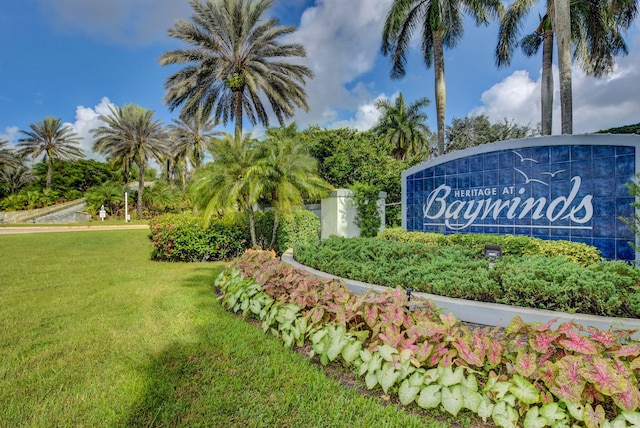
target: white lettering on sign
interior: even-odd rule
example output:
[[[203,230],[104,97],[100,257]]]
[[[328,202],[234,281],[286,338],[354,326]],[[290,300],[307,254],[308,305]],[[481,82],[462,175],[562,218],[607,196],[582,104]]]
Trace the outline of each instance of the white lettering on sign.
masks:
[[[451,187],[443,184],[430,193],[423,207],[424,218],[431,220],[439,220],[444,219],[444,225],[453,230],[462,230],[472,225],[479,220],[483,220],[489,217],[495,220],[504,212],[507,219],[522,219],[528,216],[535,220],[546,218],[552,223],[558,220],[568,220],[579,225],[587,223],[593,216],[592,194],[586,195],[580,201],[576,200],[581,184],[581,177],[576,176],[571,179],[572,187],[567,196],[561,196],[549,201],[544,197],[523,199],[524,188],[519,189],[516,196],[510,199],[492,198],[446,201],[452,192]],[[453,198],[459,198],[485,196],[497,196],[498,192],[497,188],[453,190]],[[502,195],[515,195],[515,186],[503,188]]]

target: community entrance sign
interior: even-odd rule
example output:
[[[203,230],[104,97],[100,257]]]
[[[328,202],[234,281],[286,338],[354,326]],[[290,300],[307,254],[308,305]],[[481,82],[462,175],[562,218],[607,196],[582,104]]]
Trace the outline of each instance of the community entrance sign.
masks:
[[[402,175],[402,214],[403,228],[410,231],[458,233],[514,234],[554,240],[560,239],[581,242],[597,247],[607,259],[633,260],[637,257],[630,244],[635,238],[633,233],[620,217],[629,218],[633,212],[633,199],[626,186],[640,170],[640,135],[598,135],[540,137],[488,144],[445,155],[406,170]]]

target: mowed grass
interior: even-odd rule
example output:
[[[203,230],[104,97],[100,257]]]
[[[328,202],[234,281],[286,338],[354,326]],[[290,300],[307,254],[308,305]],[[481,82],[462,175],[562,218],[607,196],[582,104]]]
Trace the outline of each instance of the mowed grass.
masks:
[[[145,230],[0,235],[0,427],[204,426],[221,427],[429,427],[445,426],[420,415],[409,414],[342,385],[296,352],[283,348],[280,341],[220,307],[211,287],[214,277],[225,265],[218,263],[157,263],[149,260],[151,247]]]

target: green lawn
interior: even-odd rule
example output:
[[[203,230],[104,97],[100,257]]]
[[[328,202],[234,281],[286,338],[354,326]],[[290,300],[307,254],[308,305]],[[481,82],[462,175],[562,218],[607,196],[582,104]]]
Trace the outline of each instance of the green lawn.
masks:
[[[39,427],[156,426],[267,427],[424,427],[444,426],[425,417],[406,413],[340,384],[295,352],[283,348],[279,341],[222,308],[215,299],[211,284],[222,264],[155,263],[148,260],[151,249],[145,230],[0,235],[0,427],[29,426]]]

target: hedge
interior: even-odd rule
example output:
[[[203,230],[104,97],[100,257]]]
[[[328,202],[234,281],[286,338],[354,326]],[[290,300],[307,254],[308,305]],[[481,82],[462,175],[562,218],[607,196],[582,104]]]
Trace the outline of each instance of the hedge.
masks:
[[[233,214],[220,219],[214,219],[208,228],[203,227],[201,218],[190,214],[169,214],[156,217],[150,221],[150,238],[153,248],[151,258],[158,261],[177,261],[187,262],[225,260],[237,257],[251,246],[248,217],[244,214]],[[304,243],[317,242],[320,222],[316,215],[309,211],[299,210],[283,216],[280,220],[276,244],[274,250],[280,254],[298,242]],[[271,240],[273,224],[273,211],[258,211],[256,215],[256,233],[259,246],[267,248]]]
[[[294,256],[299,262],[316,269],[346,278],[391,287],[409,288],[419,291],[449,297],[574,313],[580,313],[607,316],[640,318],[640,270],[621,261],[600,261],[585,267],[564,257],[524,256],[505,255],[493,263],[480,253],[469,246],[444,246],[428,245],[416,242],[399,242],[376,238],[344,238],[332,237],[319,244],[297,244],[294,248]]]
[[[527,255],[538,255],[548,257],[564,256],[568,260],[576,262],[583,266],[587,266],[600,261],[601,257],[598,249],[583,243],[558,240],[559,241],[545,240],[526,236],[508,235],[473,234],[455,234],[445,235],[437,233],[411,232],[397,228],[392,228],[379,233],[378,237],[387,240],[405,242],[416,242],[432,246],[459,246],[471,249],[479,255],[483,254],[485,244],[500,245],[504,255],[522,256]]]

